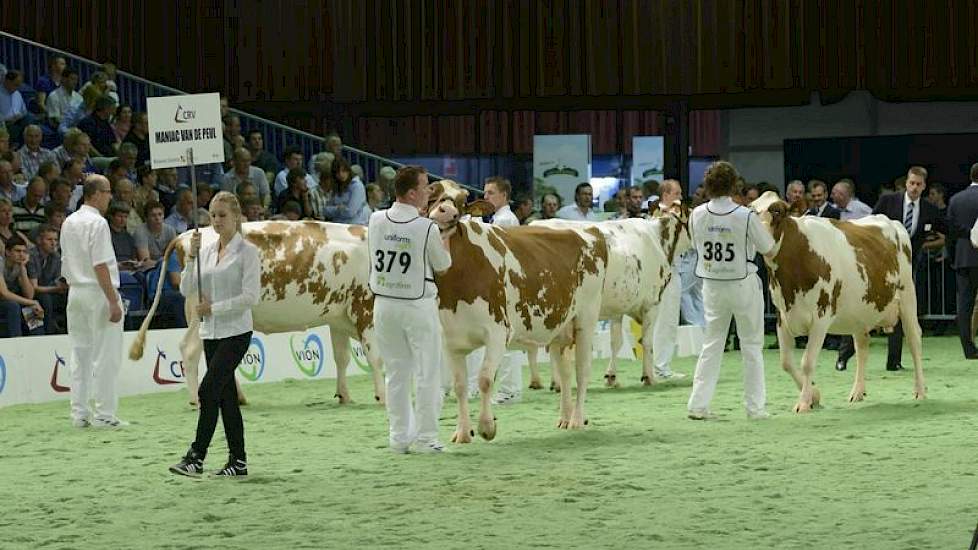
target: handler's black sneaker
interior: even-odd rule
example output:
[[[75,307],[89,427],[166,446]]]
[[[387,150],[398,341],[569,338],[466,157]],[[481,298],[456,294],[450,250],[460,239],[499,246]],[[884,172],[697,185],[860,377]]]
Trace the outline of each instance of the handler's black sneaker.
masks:
[[[178,464],[169,467],[169,471],[175,474],[193,477],[198,477],[202,475],[203,471],[203,458],[191,448]]]
[[[248,474],[246,462],[245,460],[237,459],[229,455],[227,464],[220,470],[214,473],[215,476],[229,477],[242,476],[247,476]]]

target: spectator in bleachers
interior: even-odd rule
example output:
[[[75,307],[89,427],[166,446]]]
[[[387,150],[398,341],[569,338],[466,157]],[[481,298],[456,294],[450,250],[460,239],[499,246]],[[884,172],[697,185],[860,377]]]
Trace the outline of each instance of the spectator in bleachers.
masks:
[[[133,113],[131,105],[122,104],[117,107],[112,121],[112,125],[117,141],[121,143],[125,138],[130,130],[132,125],[132,117]]]
[[[49,192],[50,198],[47,204],[53,204],[60,208],[66,215],[72,211],[71,206],[70,207],[73,188],[66,178],[58,177],[53,180],[49,185]]]
[[[222,119],[223,125],[223,134],[225,158],[225,169],[230,170],[232,166],[232,161],[236,148],[234,144],[234,138],[241,136],[241,124],[238,115],[230,114]]]
[[[8,70],[0,86],[0,119],[4,124],[12,143],[18,144],[22,143],[22,134],[27,125],[33,123],[33,118],[29,112],[21,94],[18,89],[23,82],[22,72],[15,70]]]
[[[91,87],[80,94],[82,99],[82,103],[70,105],[62,111],[62,116],[57,126],[58,131],[63,137],[74,128],[76,128],[80,121],[91,115],[95,108],[99,95],[97,88]]]
[[[62,173],[66,172],[66,165],[69,159],[75,159],[81,162],[81,171],[84,173],[95,173],[96,169],[91,163],[89,159],[89,155],[91,148],[91,138],[81,130],[77,128],[72,128],[65,135],[63,144],[52,151],[56,159],[62,164]]]
[[[61,176],[61,172],[60,165],[54,157],[52,151],[52,160],[42,162],[39,166],[36,175],[37,175],[45,179],[49,189],[54,180]]]
[[[41,164],[45,162],[55,160],[53,153],[47,149],[40,146],[43,138],[43,133],[41,127],[36,125],[30,125],[25,128],[24,135],[24,144],[18,151],[22,167],[23,174],[29,179],[36,176]]]
[[[249,151],[243,148],[239,148],[234,151],[232,162],[232,168],[224,174],[224,181],[220,189],[233,193],[240,184],[246,182],[252,183],[258,191],[260,199],[264,205],[270,204],[271,198],[269,191],[268,181],[264,172],[259,168],[251,165],[252,158]]]
[[[187,231],[191,224],[191,217],[193,210],[193,204],[194,200],[190,189],[186,188],[180,188],[176,194],[176,200],[171,213],[164,221],[176,230],[177,234]]]
[[[132,270],[138,262],[134,237],[128,231],[127,226],[130,209],[128,205],[120,201],[113,201],[108,208],[107,217],[114,251],[120,270]]]
[[[258,130],[253,130],[248,133],[247,145],[252,157],[252,165],[262,169],[266,174],[270,173],[274,175],[279,170],[277,161],[274,155],[265,150],[263,134]]]
[[[118,94],[118,87],[116,82],[117,68],[115,64],[111,62],[104,62],[101,67],[101,71],[106,74],[105,91],[104,93],[114,100],[117,104],[120,103],[120,98]]]
[[[138,152],[136,164],[141,165],[147,162],[149,158],[148,119],[147,113],[143,112],[137,112],[132,115],[132,126],[124,141],[135,144]]]
[[[520,224],[521,225],[525,225],[529,223],[530,217],[534,212],[534,208],[533,199],[527,195],[516,199],[515,204],[516,204],[516,208],[513,212]],[[370,186],[368,186],[368,204],[370,201]]]
[[[309,175],[318,185],[324,177],[328,180],[331,176],[329,175],[332,164],[335,159],[334,155],[328,151],[318,153],[312,157],[309,162]]]
[[[376,183],[381,189],[384,194],[384,198],[382,202],[392,201],[394,196],[394,189],[393,184],[396,172],[391,166],[384,166],[379,170]]]
[[[198,208],[206,211],[209,210],[209,204],[214,195],[214,189],[209,185],[205,183],[198,183],[197,190],[197,202]]]
[[[24,195],[26,191],[23,187],[16,186],[14,180],[14,171],[11,161],[0,159],[0,197],[6,198],[12,203],[21,199]]]
[[[0,160],[5,161],[10,163],[11,167],[12,178],[15,185],[21,188],[25,187],[28,180],[22,171],[22,164],[20,160],[20,155],[15,151],[7,151],[6,153],[0,154]]]
[[[138,153],[138,148],[132,143],[119,144],[117,159],[125,171],[125,177],[133,182],[137,181],[136,164]]]
[[[341,137],[334,132],[326,136],[326,151],[330,153],[334,156],[334,160],[341,157],[343,145]]]
[[[11,201],[4,197],[0,197],[0,246],[0,251],[13,236],[17,236],[29,243],[27,236],[15,230],[13,226],[13,206]]]
[[[134,208],[140,212],[145,212],[145,206],[151,202],[160,202],[160,197],[156,188],[157,180],[157,174],[150,166],[144,165],[137,168],[136,173],[136,180],[137,184],[134,189],[133,204]]]
[[[314,204],[313,209],[317,216],[329,221],[340,223],[366,225],[368,220],[365,188],[361,180],[353,175],[349,162],[341,157],[337,157],[332,164],[330,187],[324,189],[325,203]]]
[[[74,110],[79,108],[83,102],[83,98],[76,90],[78,83],[78,73],[74,69],[66,68],[61,76],[59,87],[53,89],[46,99],[45,112],[52,127],[57,128],[59,124],[69,110]]]
[[[557,212],[561,207],[561,198],[557,195],[553,193],[545,193],[541,200],[541,210],[539,219],[552,219],[557,217]]]
[[[38,106],[43,113],[46,109],[46,100],[61,84],[63,73],[66,69],[66,61],[64,57],[56,56],[49,57],[47,65],[47,72],[38,78],[34,85],[34,89],[36,93],[35,100]]]
[[[45,312],[44,321],[45,334],[60,334],[66,332],[66,305],[68,286],[61,276],[61,259],[58,240],[59,230],[49,225],[39,225],[36,231],[36,245],[31,251],[27,270],[30,281],[34,289],[34,296]]]
[[[158,202],[151,202],[146,205],[144,212],[146,222],[133,232],[137,256],[140,261],[152,260],[157,261],[161,258],[166,247],[177,235],[176,230],[171,226],[164,223],[165,210],[162,204]]]
[[[239,184],[235,190],[235,193],[242,204],[247,200],[253,200],[260,201],[257,188],[249,182],[244,182]]]
[[[69,208],[73,210],[77,207],[81,197],[83,183],[85,176],[84,165],[82,161],[76,158],[71,158],[64,165],[62,171],[62,177],[68,182],[72,189],[72,197],[68,204]]]
[[[872,208],[855,197],[854,183],[851,179],[843,178],[834,185],[831,192],[831,197],[835,206],[840,212],[840,219],[844,221],[858,219],[872,214]]]
[[[205,183],[216,189],[220,189],[224,182],[224,172],[222,163],[196,164],[193,169],[198,183]],[[179,186],[191,187],[192,183],[190,168],[183,166],[175,169],[177,176],[176,180]]]
[[[258,199],[249,199],[241,202],[242,206],[242,211],[247,221],[252,222],[263,221],[265,218],[263,206]]]
[[[115,133],[110,123],[110,119],[116,108],[116,103],[109,97],[104,95],[96,100],[94,111],[78,123],[78,128],[85,132],[91,139],[92,146],[100,157],[112,157],[116,156],[118,144],[116,140]]]
[[[8,133],[3,125],[2,121],[0,121],[0,155],[10,150],[10,139]]]
[[[83,85],[79,93],[83,93],[91,88],[97,92],[99,96],[105,95],[109,92],[108,81],[108,75],[103,71],[95,71],[91,76],[88,82]]]
[[[180,187],[178,183],[177,175],[178,173],[175,168],[170,168],[155,171],[157,175],[156,190],[159,196],[159,200],[163,203],[167,211],[171,211],[176,202],[177,198],[176,194]]]
[[[306,172],[301,168],[297,168],[290,171],[287,177],[287,188],[283,193],[279,194],[275,202],[274,211],[284,213],[283,209],[286,203],[291,201],[297,203],[299,207],[300,218],[305,217],[314,217],[313,209],[310,203],[309,191],[305,183]]]
[[[281,217],[288,221],[297,221],[302,219],[303,208],[296,200],[289,200],[282,206],[281,213]]]
[[[47,193],[46,183],[42,177],[35,176],[27,186],[24,197],[14,203],[12,211],[15,230],[25,234],[29,234],[46,221],[43,210],[44,203]]]
[[[6,241],[4,253],[4,272],[3,283],[0,283],[0,318],[6,322],[6,337],[18,337],[23,335],[26,329],[22,308],[31,308],[36,316],[45,316],[45,311],[39,302],[34,299],[34,287],[28,275],[27,265],[29,260],[26,241],[21,236],[15,236]],[[39,335],[44,333],[43,325],[27,332],[32,335]]]
[[[224,95],[220,95],[219,97],[220,113],[222,122],[226,116],[227,117],[230,112],[229,102],[228,98]]]
[[[45,216],[45,223],[39,226],[29,236],[32,242],[37,243],[40,231],[45,227],[49,227],[55,229],[60,234],[61,227],[67,216],[67,212],[56,203],[52,202],[48,202],[44,207],[43,211]]]
[[[593,195],[593,191],[592,187],[589,183],[583,182],[576,186],[575,191],[575,204],[565,206],[556,212],[556,217],[564,219],[583,221],[595,221],[598,219],[592,209]]]
[[[143,225],[142,215],[135,209],[133,200],[134,196],[134,191],[132,182],[126,178],[123,178],[118,180],[112,188],[114,201],[124,204],[129,207],[129,212],[127,220],[127,230],[132,233],[139,227]]]
[[[282,193],[287,187],[286,178],[290,170],[297,168],[301,168],[303,164],[303,155],[300,149],[296,147],[287,147],[283,154],[283,161],[285,166],[276,176],[272,192],[276,196]],[[307,174],[306,181],[308,190],[312,190],[320,184]]]
[[[118,158],[114,158],[109,164],[104,173],[111,186],[114,186],[116,182],[127,177],[127,173],[121,162]]]
[[[379,185],[372,183],[365,186],[369,214],[367,216],[369,221],[369,215],[376,211],[380,210],[384,199],[384,194]]]

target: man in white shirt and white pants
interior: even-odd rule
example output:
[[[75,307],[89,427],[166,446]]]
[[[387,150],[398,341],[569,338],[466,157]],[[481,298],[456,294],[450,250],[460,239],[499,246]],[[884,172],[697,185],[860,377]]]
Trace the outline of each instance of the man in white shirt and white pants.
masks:
[[[374,212],[369,219],[368,242],[371,262],[369,280],[370,287],[375,296],[373,313],[379,352],[384,362],[389,422],[389,444],[392,451],[401,454],[412,452],[430,453],[444,451],[444,446],[438,441],[438,422],[442,401],[441,387],[442,331],[438,313],[437,293],[433,275],[451,268],[451,257],[436,224],[419,213],[426,206],[429,194],[426,171],[421,167],[407,166],[398,170],[394,183],[396,200],[390,209]],[[412,388],[416,395],[413,407],[411,400]]]
[[[103,216],[112,198],[111,187],[107,178],[92,174],[85,179],[83,193],[84,204],[64,221],[61,232],[62,272],[69,285],[67,304],[68,335],[71,346],[70,366],[71,376],[71,414],[73,425],[82,428],[92,425],[99,427],[117,427],[127,425],[116,416],[118,401],[116,382],[122,359],[123,313],[121,298],[117,290],[120,284],[118,268],[107,221]],[[89,402],[93,382],[94,384],[95,413],[93,420]]]
[[[521,399],[522,389],[522,367],[519,360],[519,352],[509,351],[502,357],[496,376],[498,383],[497,392],[493,398],[494,404],[508,404],[517,402]],[[520,225],[519,220],[511,210],[509,203],[512,187],[508,179],[496,176],[488,178],[484,185],[484,199],[491,203],[495,210],[492,221],[493,224],[502,227],[514,227]],[[470,395],[478,388],[478,377],[484,357],[484,347],[468,355],[467,362],[468,386]]]

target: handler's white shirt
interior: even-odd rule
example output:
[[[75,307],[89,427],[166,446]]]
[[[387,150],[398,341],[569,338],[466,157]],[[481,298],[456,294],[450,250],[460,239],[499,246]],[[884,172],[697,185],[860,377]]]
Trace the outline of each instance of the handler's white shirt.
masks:
[[[511,210],[508,204],[499,208],[494,214],[492,224],[503,227],[518,226],[520,225],[519,220]]]
[[[593,209],[589,209],[586,214],[575,204],[571,204],[563,207],[558,210],[555,215],[558,218],[577,221],[598,221],[597,215],[595,214]]]
[[[242,334],[254,330],[251,308],[258,304],[260,297],[260,261],[258,249],[252,243],[245,241],[239,232],[228,244],[225,255],[218,264],[218,239],[201,247],[200,255],[201,267],[201,285],[204,290],[203,294],[211,303],[212,315],[204,317],[200,327],[201,339],[220,339]],[[196,260],[188,259],[181,276],[180,291],[185,297],[196,291]]]
[[[451,255],[442,243],[441,236],[437,224],[432,223],[429,228],[429,237],[426,244],[425,251],[427,262],[425,276],[425,287],[422,299],[430,299],[437,297],[437,287],[433,281],[434,273],[442,272],[448,270],[452,264]],[[419,212],[417,208],[408,204],[395,201],[388,210],[376,212],[370,216],[387,216],[391,221],[402,223],[419,217]],[[378,296],[379,299],[387,299],[382,296]],[[399,302],[404,301],[393,299]]]
[[[89,205],[82,205],[78,210],[67,217],[62,226],[61,233],[62,265],[62,274],[71,286],[97,286],[98,282],[94,266],[104,264],[108,267],[112,284],[116,289],[121,285],[115,253],[112,245],[109,227],[106,220],[97,209]]]

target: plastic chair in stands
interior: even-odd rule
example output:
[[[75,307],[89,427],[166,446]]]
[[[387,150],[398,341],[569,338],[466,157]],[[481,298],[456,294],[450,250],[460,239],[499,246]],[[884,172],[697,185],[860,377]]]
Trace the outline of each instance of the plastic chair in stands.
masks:
[[[129,272],[120,271],[120,294],[124,302],[128,303],[125,321],[125,328],[130,329],[139,323],[146,313],[144,310],[145,298],[145,288],[141,282]]]

